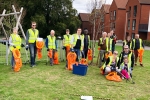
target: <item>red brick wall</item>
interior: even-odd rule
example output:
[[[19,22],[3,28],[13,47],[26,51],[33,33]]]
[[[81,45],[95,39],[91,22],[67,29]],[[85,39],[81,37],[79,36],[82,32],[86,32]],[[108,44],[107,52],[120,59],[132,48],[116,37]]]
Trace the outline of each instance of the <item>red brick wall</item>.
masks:
[[[104,31],[108,33],[110,32],[110,16],[108,12],[107,14],[105,14],[104,26],[105,25]]]
[[[115,31],[114,31],[117,36],[117,39],[120,40],[120,39],[123,40],[124,39],[125,27],[125,20],[126,16],[125,18],[126,14],[126,10],[124,9],[125,10],[121,9],[118,9],[116,5],[115,1],[113,1],[109,11],[111,15],[111,10],[113,13],[115,9],[116,11],[116,20],[111,20],[110,18],[110,23],[114,22],[113,23],[115,22]]]
[[[150,32],[148,32],[147,36],[147,40],[150,40]]]
[[[141,18],[140,16],[141,20],[140,18],[140,24],[148,24],[149,19],[150,5],[141,5]]]

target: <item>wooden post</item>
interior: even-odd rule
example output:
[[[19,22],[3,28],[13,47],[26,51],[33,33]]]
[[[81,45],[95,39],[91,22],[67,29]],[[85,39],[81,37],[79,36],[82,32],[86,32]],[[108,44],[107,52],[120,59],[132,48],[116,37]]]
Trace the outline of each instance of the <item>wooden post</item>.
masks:
[[[19,27],[25,40],[26,40],[26,37],[21,24],[20,23],[19,21],[18,23]],[[18,17],[16,13],[14,16],[16,19],[16,21],[18,21]],[[13,11],[16,12],[16,10],[14,6],[15,5],[12,5]],[[22,9],[23,11],[23,8]],[[21,11],[21,10],[20,9],[20,11]],[[22,15],[22,12],[21,13]],[[16,26],[17,26],[17,25],[16,24]]]

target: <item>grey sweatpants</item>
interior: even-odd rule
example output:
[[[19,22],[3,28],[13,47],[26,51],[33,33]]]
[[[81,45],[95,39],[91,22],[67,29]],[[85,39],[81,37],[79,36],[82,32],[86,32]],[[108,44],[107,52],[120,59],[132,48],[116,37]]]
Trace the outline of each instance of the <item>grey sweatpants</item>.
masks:
[[[101,67],[103,65],[103,62],[102,61],[104,57],[106,50],[100,50],[100,59],[99,59],[99,67]],[[105,60],[105,59],[104,59]],[[105,61],[104,62],[105,62]]]

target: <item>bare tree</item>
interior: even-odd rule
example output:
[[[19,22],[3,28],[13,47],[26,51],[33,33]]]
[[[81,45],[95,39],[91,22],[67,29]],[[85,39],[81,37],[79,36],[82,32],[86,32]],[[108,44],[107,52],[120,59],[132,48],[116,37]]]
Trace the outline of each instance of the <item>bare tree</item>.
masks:
[[[93,58],[95,54],[94,53],[95,53],[96,41],[100,35],[100,32],[101,34],[104,30],[104,28],[109,27],[110,27],[108,22],[108,25],[104,25],[104,17],[106,13],[105,10],[110,8],[104,8],[103,5],[105,5],[106,1],[107,0],[89,0],[88,4],[87,5],[87,9],[90,13],[91,12],[90,18],[89,20],[91,24],[92,30],[92,34],[93,32],[92,37],[92,46],[91,44],[93,52],[93,56]],[[99,57],[98,55],[97,62],[99,58]],[[90,62],[93,63],[93,60]]]

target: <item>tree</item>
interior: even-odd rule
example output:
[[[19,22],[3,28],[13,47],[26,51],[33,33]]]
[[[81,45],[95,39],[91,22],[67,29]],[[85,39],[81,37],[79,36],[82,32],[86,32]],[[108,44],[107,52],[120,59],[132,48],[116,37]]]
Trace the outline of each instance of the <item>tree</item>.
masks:
[[[73,1],[71,0],[23,0],[25,1],[19,0],[11,0],[7,1],[5,0],[5,5],[4,4],[2,8],[0,5],[0,10],[2,13],[2,9],[11,9],[11,5],[14,4],[20,7],[24,7],[25,11],[25,16],[22,22],[23,26],[24,29],[26,30],[31,27],[30,26],[31,21],[36,21],[38,26],[37,28],[38,28],[40,32],[40,36],[45,37],[49,34],[50,30],[53,29],[56,31],[56,35],[61,35],[65,34],[65,29],[67,28],[71,28],[71,32],[75,32],[75,27],[76,29],[79,25],[80,27],[80,22],[78,18],[78,17],[75,16],[77,13],[76,9],[73,9],[72,4]],[[4,0],[0,0],[0,3],[3,3],[4,1]]]

